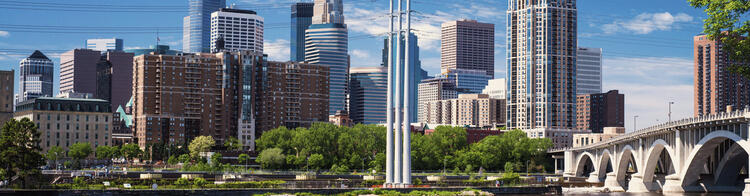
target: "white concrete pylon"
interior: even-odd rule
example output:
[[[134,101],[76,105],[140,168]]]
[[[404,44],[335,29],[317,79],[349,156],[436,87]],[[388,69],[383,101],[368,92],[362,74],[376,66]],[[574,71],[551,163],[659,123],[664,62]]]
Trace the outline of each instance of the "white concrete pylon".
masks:
[[[393,66],[393,46],[392,42],[393,32],[393,1],[391,0],[390,3],[390,14],[389,18],[390,20],[389,27],[390,31],[388,34],[388,63],[386,66],[388,67],[387,96],[387,120],[386,125],[387,129],[386,156],[386,173],[385,186],[390,186],[393,182],[393,165],[394,167],[393,159],[394,153],[393,134],[393,102],[392,98],[394,89],[393,88],[393,78],[392,74],[394,70]]]
[[[404,51],[405,55],[404,60],[405,64],[404,69],[404,94],[405,96],[403,109],[404,113],[404,123],[402,147],[402,180],[402,184],[406,186],[411,185],[411,163],[410,148],[411,120],[409,111],[410,105],[410,99],[409,95],[411,95],[409,86],[411,85],[410,78],[412,73],[410,57],[410,51],[411,47],[410,38],[410,10],[410,0],[406,0],[406,11],[405,9],[406,19],[405,42]]]
[[[406,10],[402,10],[403,0],[396,0],[391,0],[390,5],[390,32],[388,35],[388,79],[387,110],[386,175],[386,180],[384,185],[387,187],[406,187],[411,184],[411,155],[410,150],[411,116],[414,115],[409,112],[410,101],[409,97],[411,89],[410,88],[411,65],[408,59],[410,55],[409,50],[411,47],[409,35],[410,29],[410,0],[406,0],[407,6]],[[406,29],[403,28],[402,14],[406,14]],[[399,22],[394,32],[394,17]],[[405,43],[400,42],[403,34],[405,37]],[[396,7],[393,2],[397,1]],[[395,48],[393,43],[395,40]]]

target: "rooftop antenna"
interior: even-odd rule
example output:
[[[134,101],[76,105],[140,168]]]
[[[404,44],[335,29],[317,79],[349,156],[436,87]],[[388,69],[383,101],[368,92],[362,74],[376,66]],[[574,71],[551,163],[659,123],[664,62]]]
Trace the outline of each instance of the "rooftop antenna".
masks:
[[[160,41],[159,34],[159,29],[157,26],[156,37],[156,46],[158,47]]]

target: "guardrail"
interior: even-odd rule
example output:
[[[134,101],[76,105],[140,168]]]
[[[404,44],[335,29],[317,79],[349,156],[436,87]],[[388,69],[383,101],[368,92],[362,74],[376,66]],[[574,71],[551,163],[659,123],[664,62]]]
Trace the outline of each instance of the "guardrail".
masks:
[[[634,138],[637,138],[642,135],[657,131],[663,130],[667,130],[682,126],[701,123],[734,119],[744,119],[750,117],[750,108],[746,107],[744,110],[740,110],[726,113],[722,113],[678,120],[664,123],[652,126],[633,132],[628,133],[615,137],[609,139],[604,141],[591,144],[590,145],[573,148],[559,149],[554,150],[580,150],[592,148],[596,148],[605,145],[610,145],[611,143]]]

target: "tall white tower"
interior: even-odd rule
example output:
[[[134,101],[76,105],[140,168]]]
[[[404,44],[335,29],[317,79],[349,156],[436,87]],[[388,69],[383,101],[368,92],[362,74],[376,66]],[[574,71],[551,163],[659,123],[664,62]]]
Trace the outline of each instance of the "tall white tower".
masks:
[[[576,0],[537,1],[519,0],[509,0],[507,14],[507,78],[508,82],[507,123],[509,129],[536,130],[546,131],[551,130],[567,130],[575,128],[576,100],[576,83],[577,15]]]
[[[410,149],[411,117],[417,114],[409,112],[410,105],[415,103],[410,103],[410,99],[406,98],[410,91],[408,83],[412,74],[411,61],[405,59],[410,59],[410,50],[401,51],[405,48],[411,48],[410,36],[408,36],[411,31],[410,22],[410,0],[391,0],[390,3],[390,30],[388,38],[388,66],[387,119],[386,178],[385,187],[406,187],[411,185],[411,162]],[[407,9],[401,9],[405,2]],[[398,40],[395,47],[393,47],[394,40]],[[394,23],[398,24],[394,32]],[[396,2],[396,10],[394,10],[394,1]],[[406,40],[402,43],[401,41],[402,37]],[[402,48],[401,44],[408,44]]]

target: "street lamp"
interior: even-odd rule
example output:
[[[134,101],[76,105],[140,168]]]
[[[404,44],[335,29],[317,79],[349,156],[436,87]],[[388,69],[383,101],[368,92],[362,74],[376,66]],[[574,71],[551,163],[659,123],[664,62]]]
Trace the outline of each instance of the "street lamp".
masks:
[[[531,160],[527,160],[526,163],[527,168],[526,166],[527,172],[527,178],[529,175],[529,161]]]
[[[668,106],[668,122],[671,122],[671,112],[672,114],[671,109],[671,105],[675,103],[676,102],[670,101],[668,104],[669,108]]]
[[[640,116],[636,115],[634,117],[633,115],[634,123],[633,121],[634,125],[634,132],[637,131],[637,125],[636,127],[637,123],[636,125],[637,119],[637,118]]]

